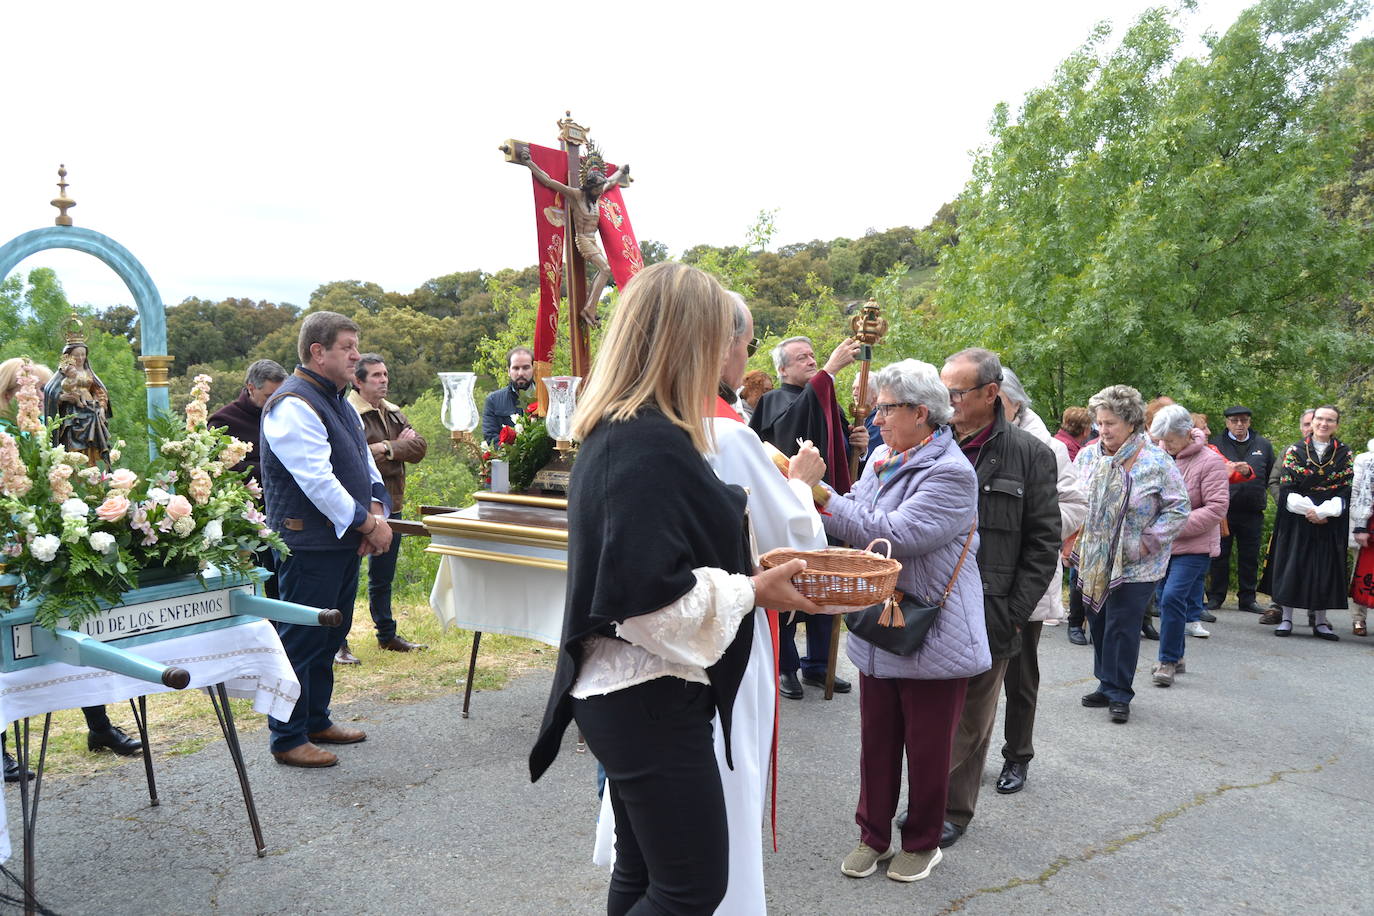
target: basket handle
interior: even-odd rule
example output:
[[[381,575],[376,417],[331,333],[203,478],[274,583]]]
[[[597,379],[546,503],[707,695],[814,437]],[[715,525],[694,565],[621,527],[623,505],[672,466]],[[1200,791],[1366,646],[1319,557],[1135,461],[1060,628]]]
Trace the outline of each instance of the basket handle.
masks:
[[[886,545],[886,554],[884,558],[890,559],[892,547],[891,542],[885,538],[876,538],[871,541],[865,549],[868,552],[874,552],[873,549],[874,545],[881,543]]]

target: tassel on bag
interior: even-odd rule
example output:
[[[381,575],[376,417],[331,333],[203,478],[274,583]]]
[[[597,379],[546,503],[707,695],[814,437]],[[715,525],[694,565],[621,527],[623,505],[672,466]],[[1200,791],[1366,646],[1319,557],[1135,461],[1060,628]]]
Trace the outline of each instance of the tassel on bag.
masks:
[[[900,601],[903,595],[899,592],[894,592],[886,602],[878,620],[880,626],[899,628],[905,628],[905,619],[900,607]]]

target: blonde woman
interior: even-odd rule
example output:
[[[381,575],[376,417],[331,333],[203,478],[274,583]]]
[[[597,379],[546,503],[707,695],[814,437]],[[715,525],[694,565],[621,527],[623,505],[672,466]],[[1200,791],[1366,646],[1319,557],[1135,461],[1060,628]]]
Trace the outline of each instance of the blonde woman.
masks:
[[[721,364],[733,336],[735,305],[715,280],[697,269],[666,261],[643,270],[628,287],[610,322],[599,357],[574,421],[573,436],[582,442],[569,496],[568,586],[562,646],[544,721],[530,760],[532,779],[537,780],[555,759],[566,726],[574,719],[605,771],[616,825],[616,859],[608,897],[607,912],[713,912],[726,892],[729,848],[725,804],[713,746],[712,717],[719,714],[728,758],[732,704],[749,658],[755,606],[820,612],[791,586],[790,577],[805,567],[799,560],[753,575],[743,489],[721,483],[704,456],[712,447],[704,418],[717,390]]]

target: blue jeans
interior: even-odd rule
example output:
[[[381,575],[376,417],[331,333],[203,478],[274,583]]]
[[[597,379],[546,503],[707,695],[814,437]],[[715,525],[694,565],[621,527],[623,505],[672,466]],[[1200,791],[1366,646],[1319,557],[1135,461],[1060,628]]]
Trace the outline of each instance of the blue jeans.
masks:
[[[273,752],[284,752],[308,742],[308,736],[328,729],[332,723],[329,714],[334,678],[333,658],[351,627],[361,558],[352,550],[307,551],[302,549],[280,561],[278,576],[281,599],[321,609],[338,608],[344,619],[338,628],[277,623],[276,627],[286,653],[301,686],[301,692],[288,721],[269,717],[270,747]]]
[[[1207,575],[1211,565],[1211,558],[1205,554],[1174,555],[1170,560],[1165,579],[1161,582],[1159,662],[1175,663],[1183,658],[1185,650],[1185,623],[1200,620],[1202,608],[1201,601]]]
[[[368,568],[368,592],[370,613],[375,625],[377,638],[380,643],[386,643],[396,636],[397,626],[392,611],[392,588],[402,536],[394,533],[390,548],[385,554],[370,556]],[[398,519],[401,514],[393,512],[389,518]]]
[[[1142,624],[1150,595],[1155,589],[1156,582],[1132,583],[1120,584],[1112,590],[1098,612],[1088,614],[1094,653],[1094,674],[1099,680],[1099,691],[1106,695],[1110,702],[1130,703],[1134,696],[1132,685],[1139,654]]]

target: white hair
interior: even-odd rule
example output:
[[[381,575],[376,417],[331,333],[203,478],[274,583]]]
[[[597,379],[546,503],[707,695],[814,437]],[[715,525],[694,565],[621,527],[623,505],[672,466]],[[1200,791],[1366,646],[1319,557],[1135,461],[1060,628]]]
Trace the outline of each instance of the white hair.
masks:
[[[1002,369],[1003,380],[1001,386],[1001,391],[1005,393],[1013,403],[1025,408],[1031,408],[1032,402],[1015,372],[1004,365]]]
[[[744,335],[750,316],[746,300],[738,292],[726,290],[726,295],[731,298],[735,305],[734,322],[732,340],[737,340]]]
[[[1151,436],[1156,439],[1162,439],[1169,435],[1187,437],[1195,426],[1190,413],[1183,405],[1171,404],[1163,407],[1153,416],[1149,431]]]
[[[932,427],[938,427],[948,423],[953,413],[948,390],[941,381],[938,371],[931,364],[913,359],[908,359],[886,366],[873,376],[871,383],[875,390],[888,392],[901,403],[926,406],[929,411],[929,422]]]

